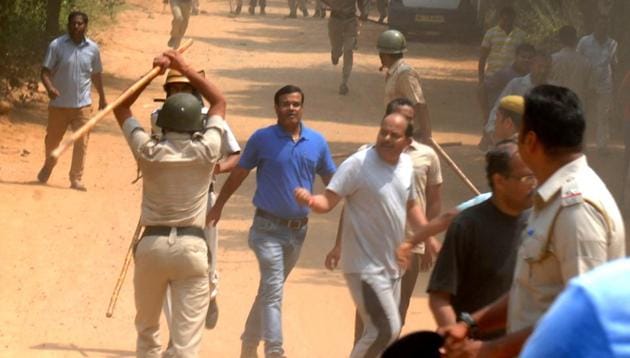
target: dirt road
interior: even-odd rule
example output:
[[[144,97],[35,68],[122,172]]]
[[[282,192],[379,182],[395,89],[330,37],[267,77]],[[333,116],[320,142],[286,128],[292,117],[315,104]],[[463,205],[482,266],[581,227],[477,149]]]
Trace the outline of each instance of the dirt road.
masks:
[[[68,189],[69,155],[64,155],[46,187],[35,183],[35,176],[43,160],[43,141],[46,119],[45,100],[15,110],[8,119],[0,117],[0,215],[4,220],[0,230],[0,284],[0,357],[117,357],[133,355],[135,342],[133,292],[130,271],[113,318],[105,318],[105,310],[139,214],[140,184],[130,184],[136,174],[135,163],[111,115],[91,135],[85,179],[87,194]],[[288,82],[301,86],[306,93],[305,116],[308,125],[324,133],[335,153],[346,152],[374,139],[383,108],[383,80],[374,44],[381,27],[369,22],[362,28],[348,97],[337,95],[341,68],[331,66],[325,19],[283,19],[287,11],[285,1],[271,1],[267,16],[229,18],[227,1],[202,1],[202,8],[209,13],[192,18],[188,33],[196,42],[186,57],[224,90],[229,102],[227,119],[242,144],[254,130],[274,122],[272,99],[275,90]],[[309,234],[297,266],[286,284],[284,307],[285,348],[290,357],[345,357],[351,348],[354,309],[340,272],[327,272],[323,266],[324,255],[332,245],[338,212],[312,218]],[[478,116],[474,100],[476,47],[458,44],[413,42],[406,57],[421,72],[438,141],[461,141],[463,146],[448,149],[480,188],[485,189],[482,169],[483,157],[473,148],[477,140]],[[227,206],[221,223],[219,321],[216,329],[205,332],[201,352],[206,357],[237,357],[240,345],[239,337],[257,286],[258,272],[254,256],[247,247],[246,238],[252,215],[253,176],[249,177]],[[95,35],[102,47],[106,89],[110,101],[148,70],[153,56],[165,48],[170,28],[170,13],[162,13],[160,1],[131,0],[127,10],[118,16],[118,24]],[[427,277],[423,276],[416,289],[404,331],[434,327],[423,292]],[[470,197],[468,190],[445,168],[444,208]],[[146,125],[150,111],[157,106],[152,99],[161,95],[161,77],[140,97],[133,110]],[[621,164],[618,148],[600,167],[609,173],[616,192],[620,186],[614,168]]]

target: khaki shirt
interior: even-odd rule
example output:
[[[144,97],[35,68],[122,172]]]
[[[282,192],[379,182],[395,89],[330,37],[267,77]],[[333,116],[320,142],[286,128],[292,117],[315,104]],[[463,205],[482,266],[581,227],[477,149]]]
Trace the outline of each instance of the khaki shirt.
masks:
[[[192,135],[184,133],[168,132],[159,139],[150,137],[133,117],[126,120],[123,125],[123,131],[140,169],[143,175],[143,192],[141,222],[143,226],[156,225],[177,227],[182,226],[191,226],[204,227],[208,190],[212,177],[213,168],[220,155],[221,139],[223,132],[223,119],[219,116],[212,116],[206,123],[206,131]]]
[[[413,163],[415,187],[417,200],[424,212],[426,212],[426,187],[432,185],[438,185],[442,183],[442,177],[439,159],[435,151],[430,147],[413,140],[412,143],[405,151],[411,158]]]
[[[606,262],[625,256],[625,237],[623,220],[614,199],[605,185],[593,170],[588,166],[586,157],[582,156],[559,169],[544,183],[538,188],[534,201],[534,206],[529,218],[527,228],[523,233],[523,241],[519,249],[513,284],[509,294],[508,321],[508,332],[513,332],[534,325],[550,306],[570,279]]]
[[[415,104],[425,104],[425,98],[421,87],[419,74],[409,65],[402,59],[398,59],[387,72],[386,76],[385,93],[385,106],[394,99],[401,98],[406,98]]]

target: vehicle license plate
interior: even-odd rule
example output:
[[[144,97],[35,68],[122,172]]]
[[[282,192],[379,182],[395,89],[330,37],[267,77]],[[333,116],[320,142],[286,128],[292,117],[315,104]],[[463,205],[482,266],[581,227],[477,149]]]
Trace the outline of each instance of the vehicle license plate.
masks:
[[[423,15],[420,14],[416,15],[415,20],[416,22],[435,23],[444,23],[445,21],[444,16],[438,15]]]

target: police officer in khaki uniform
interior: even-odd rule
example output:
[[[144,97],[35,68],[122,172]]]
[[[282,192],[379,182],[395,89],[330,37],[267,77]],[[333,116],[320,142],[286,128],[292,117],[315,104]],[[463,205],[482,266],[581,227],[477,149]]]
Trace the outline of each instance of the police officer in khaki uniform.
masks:
[[[359,27],[359,23],[356,15],[357,7],[361,4],[360,0],[323,0],[332,8],[328,24],[328,33],[331,46],[331,63],[336,66],[339,62],[340,57],[343,56],[342,81],[339,87],[339,94],[345,95],[350,91],[347,84],[352,70],[353,62],[353,52],[357,42]]]
[[[208,189],[211,182],[212,172],[219,157],[226,103],[221,91],[186,64],[176,51],[170,50],[154,60],[154,65],[164,69],[169,66],[187,77],[192,85],[211,105],[207,121],[203,120],[201,102],[192,94],[182,93],[169,96],[158,115],[157,124],[164,132],[161,138],[153,138],[145,132],[134,117],[130,108],[144,88],[138,90],[115,110],[115,115],[143,175],[143,191],[141,223],[145,228],[142,237],[135,250],[135,265],[134,284],[136,309],[137,355],[141,357],[160,357],[159,325],[161,308],[168,286],[171,290],[172,306],[171,343],[165,353],[164,357],[196,357],[200,343],[209,300],[208,275],[208,249],[204,232]]]
[[[168,42],[168,47],[175,49],[179,47],[187,29],[193,6],[192,4],[192,0],[169,0],[173,18],[172,20],[170,38]]]
[[[426,102],[421,85],[420,77],[416,70],[404,61],[403,54],[407,51],[406,40],[403,34],[396,30],[386,30],[380,34],[377,43],[377,47],[382,66],[381,69],[387,68],[385,88],[385,105],[397,98],[407,98],[413,102],[415,113],[415,120],[414,127],[416,131],[414,134],[414,138],[426,144],[431,136],[431,126]]]
[[[208,195],[208,210],[213,206],[217,195],[215,191],[216,187],[216,174],[229,173],[238,163],[240,156],[241,149],[238,142],[226,121],[223,121],[224,131],[222,136],[220,158],[214,169]],[[218,319],[218,307],[216,298],[218,294],[219,276],[217,268],[218,234],[218,226],[211,226],[206,227],[206,236],[210,250],[210,272],[209,276],[210,284],[210,302],[205,324],[206,328],[211,329],[215,327]],[[190,81],[186,76],[175,70],[169,70],[163,87],[167,98],[178,93],[187,93],[192,94],[203,102],[202,95],[192,86]],[[157,126],[160,109],[155,109],[151,115],[152,135],[161,137],[163,133],[161,128]],[[164,306],[164,312],[166,316],[169,327],[172,321],[170,295],[167,295]],[[203,107],[201,112],[204,118],[207,118],[209,109],[208,107]],[[199,71],[198,73],[205,77],[204,71]]]
[[[522,239],[518,254],[513,284],[510,292],[493,304],[471,315],[462,315],[463,323],[448,327],[443,331],[447,336],[447,356],[472,353],[482,356],[493,356],[493,352],[501,352],[507,356],[517,356],[537,321],[548,309],[570,279],[609,261],[625,256],[625,236],[623,220],[614,199],[604,183],[588,165],[586,158],[582,151],[585,119],[577,96],[568,89],[549,85],[540,85],[525,95],[525,111],[519,137],[519,151],[523,160],[534,173],[539,183],[534,199],[534,206]],[[474,338],[477,332],[506,327],[507,335],[493,341],[466,340],[466,336]]]

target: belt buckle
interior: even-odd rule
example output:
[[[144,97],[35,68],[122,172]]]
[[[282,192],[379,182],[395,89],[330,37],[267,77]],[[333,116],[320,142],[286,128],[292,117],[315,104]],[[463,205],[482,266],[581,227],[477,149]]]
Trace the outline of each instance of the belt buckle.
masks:
[[[301,228],[303,226],[302,224],[302,220],[300,219],[289,219],[287,225],[291,229],[292,229],[296,230]]]

